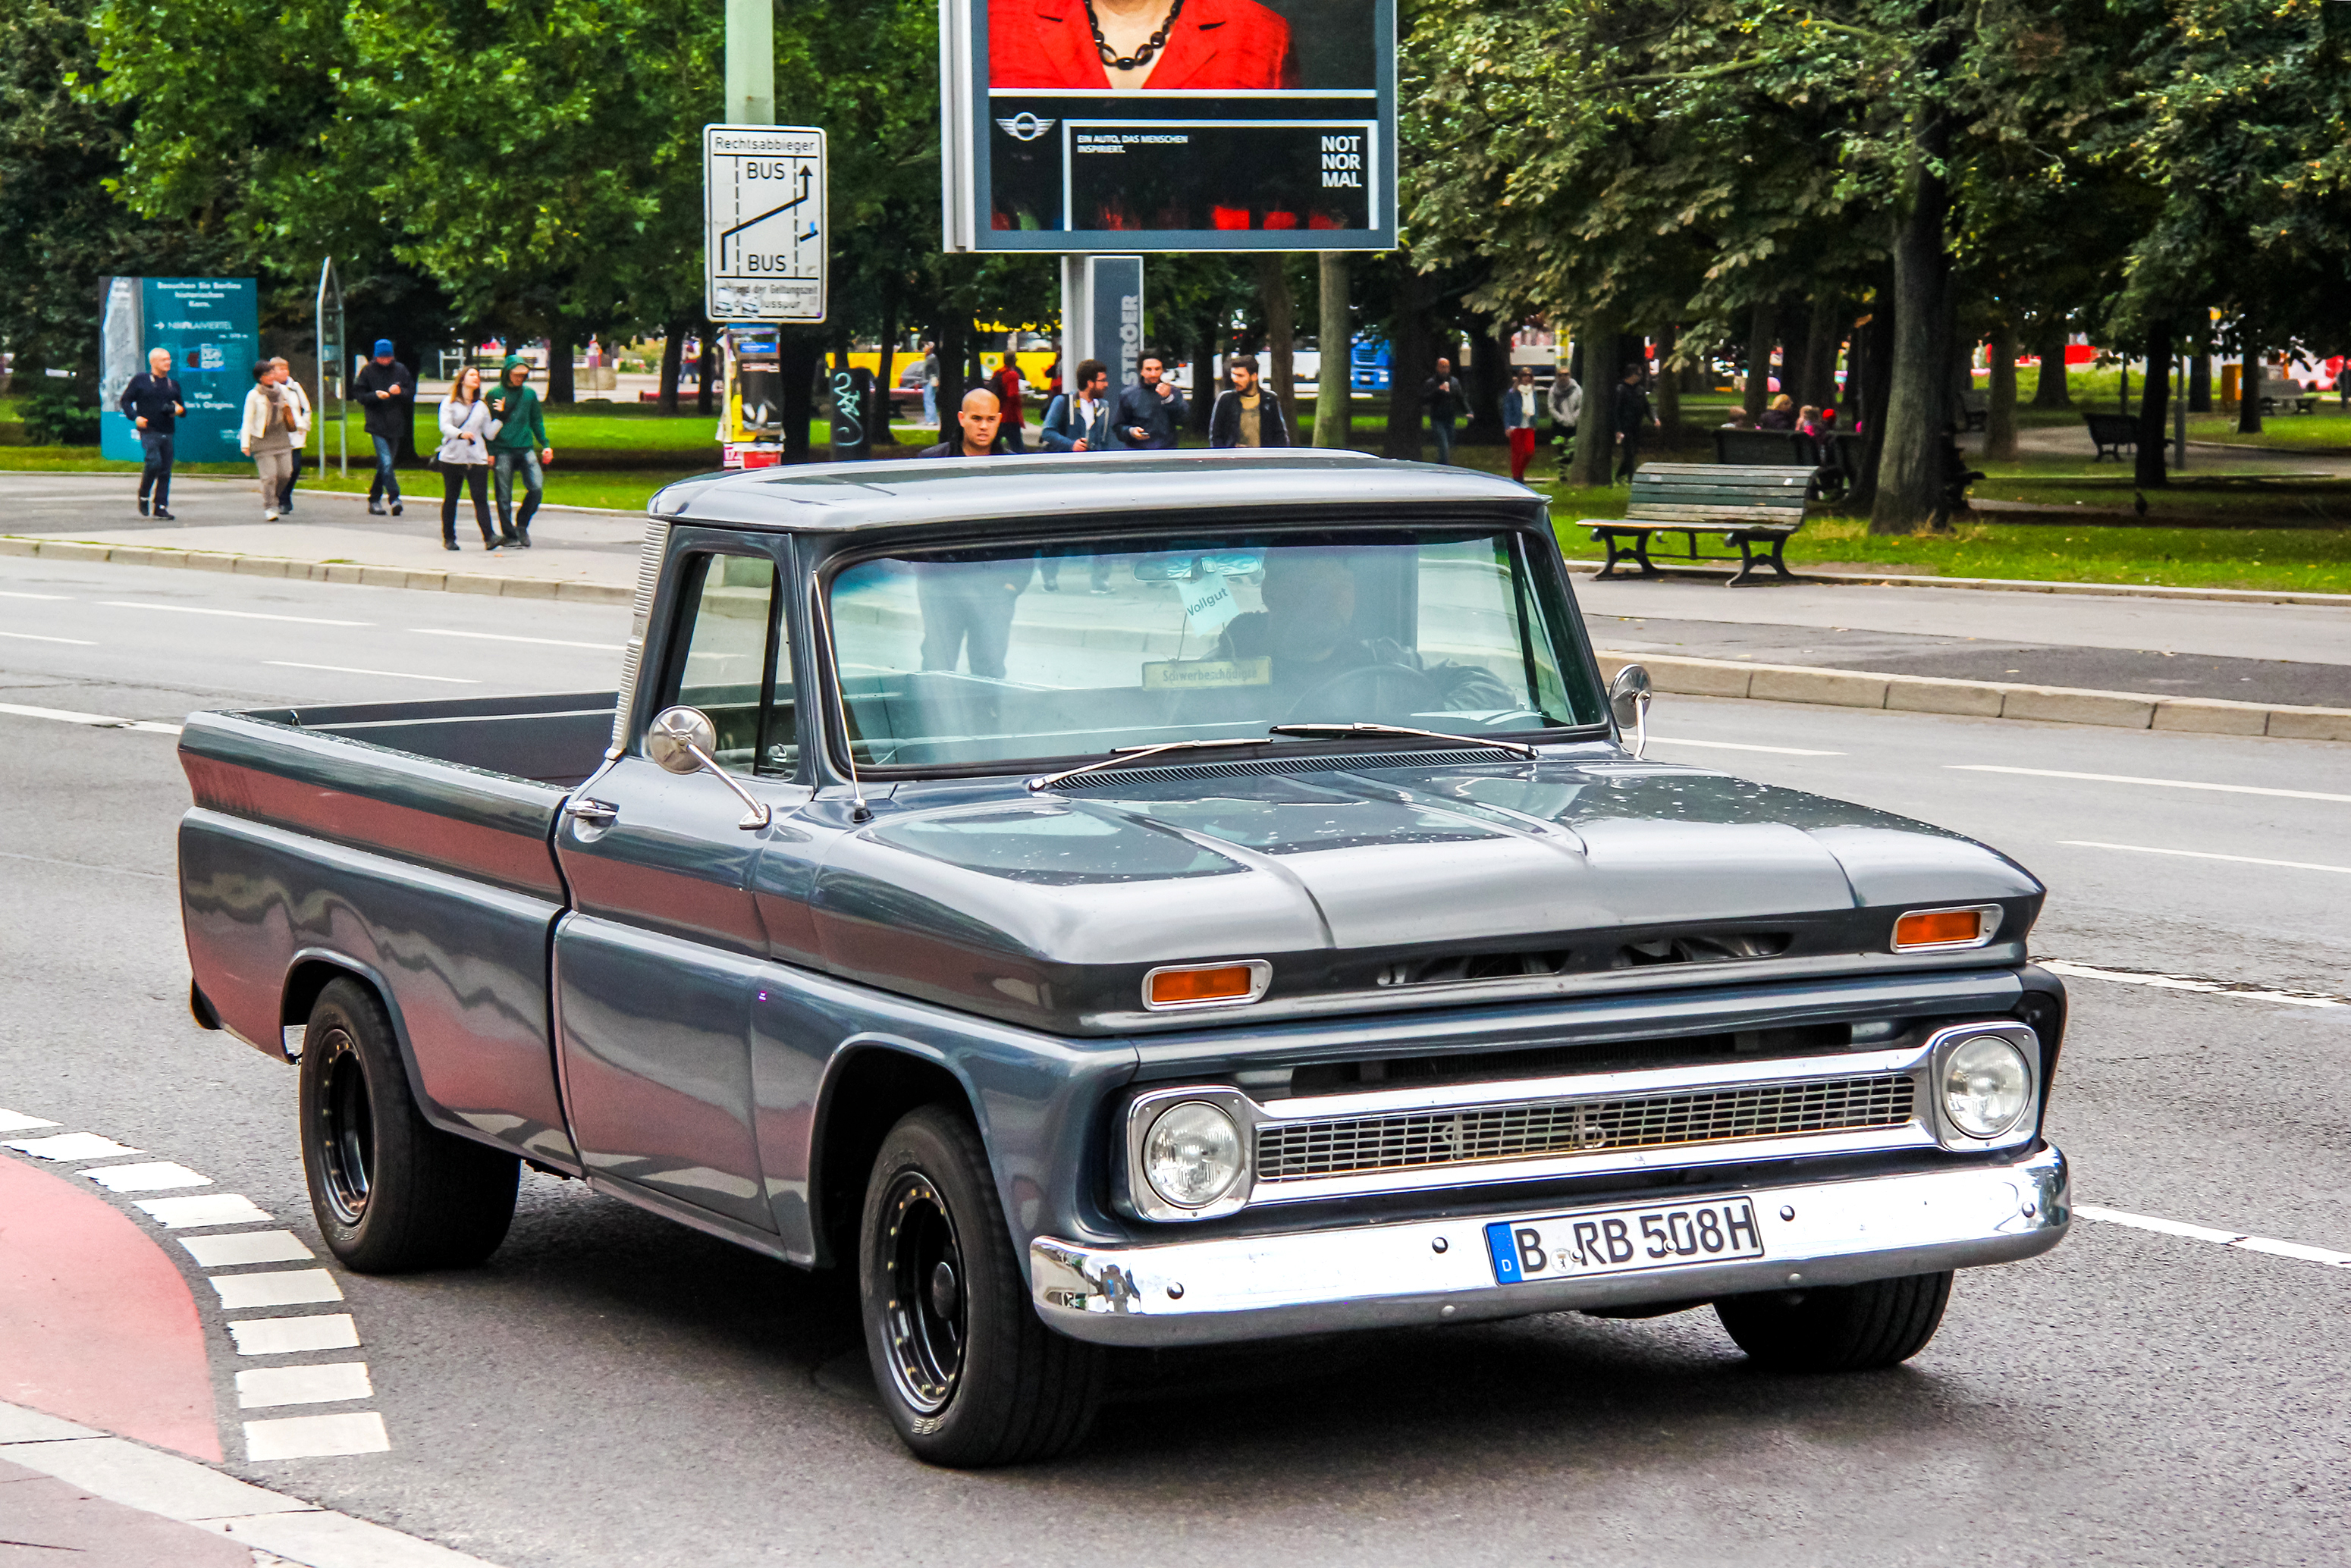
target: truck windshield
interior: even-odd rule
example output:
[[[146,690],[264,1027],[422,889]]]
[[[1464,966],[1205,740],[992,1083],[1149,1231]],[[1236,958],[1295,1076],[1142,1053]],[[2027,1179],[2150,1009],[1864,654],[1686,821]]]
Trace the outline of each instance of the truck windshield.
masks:
[[[858,766],[881,769],[1092,758],[1174,741],[1268,737],[1270,726],[1376,723],[1463,734],[1503,734],[1600,725],[1604,707],[1567,630],[1568,605],[1549,571],[1531,570],[1521,536],[1507,531],[1387,528],[1316,533],[1246,531],[919,552],[860,562],[835,576],[829,602],[851,745]]]

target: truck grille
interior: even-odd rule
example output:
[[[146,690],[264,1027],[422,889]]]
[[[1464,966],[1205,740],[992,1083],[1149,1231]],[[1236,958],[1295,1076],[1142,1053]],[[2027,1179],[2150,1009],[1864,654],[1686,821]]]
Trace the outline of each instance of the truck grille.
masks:
[[[1552,1157],[1584,1153],[1721,1143],[1903,1126],[1914,1114],[1915,1082],[1908,1073],[1883,1074],[1604,1099],[1592,1099],[1264,1124],[1258,1133],[1255,1176],[1259,1184],[1464,1164]]]

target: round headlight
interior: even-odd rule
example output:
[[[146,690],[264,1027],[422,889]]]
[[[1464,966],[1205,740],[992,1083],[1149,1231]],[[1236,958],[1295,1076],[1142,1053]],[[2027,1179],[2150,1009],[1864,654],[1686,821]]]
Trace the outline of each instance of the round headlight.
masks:
[[[1186,1208],[1205,1207],[1228,1194],[1240,1176],[1243,1166],[1242,1136],[1232,1118],[1213,1104],[1189,1100],[1167,1109],[1153,1123],[1143,1148],[1143,1170],[1150,1185],[1168,1203]]]
[[[2015,1043],[1998,1036],[1981,1034],[1961,1042],[1947,1058],[1943,1089],[1948,1114],[1954,1126],[1970,1136],[1990,1139],[2011,1131],[2029,1109],[2032,1078],[2024,1057]]]

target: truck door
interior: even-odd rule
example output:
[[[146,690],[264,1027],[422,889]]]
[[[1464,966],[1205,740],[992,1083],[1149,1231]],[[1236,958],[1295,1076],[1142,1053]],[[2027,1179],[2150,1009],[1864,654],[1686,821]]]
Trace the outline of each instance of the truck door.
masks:
[[[569,805],[557,832],[557,852],[575,910],[559,925],[554,947],[559,1059],[574,1133],[591,1178],[659,1207],[684,1207],[769,1235],[776,1228],[758,1159],[747,1042],[750,1004],[768,940],[748,883],[768,830],[742,830],[743,804],[716,777],[670,774],[643,755],[641,734],[622,758]],[[809,794],[789,780],[797,769],[789,643],[780,634],[778,559],[759,537],[680,528],[664,580],[675,583],[674,612],[651,627],[643,678],[658,698],[640,714],[679,704],[705,712],[717,733],[716,760],[782,820]]]

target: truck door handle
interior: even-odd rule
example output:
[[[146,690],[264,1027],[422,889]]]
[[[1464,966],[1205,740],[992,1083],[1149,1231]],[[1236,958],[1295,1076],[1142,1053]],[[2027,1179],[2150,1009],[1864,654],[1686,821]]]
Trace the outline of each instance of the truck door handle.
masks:
[[[592,799],[580,798],[567,801],[563,809],[566,814],[576,821],[589,826],[604,827],[616,821],[619,814],[618,807],[611,803]]]

